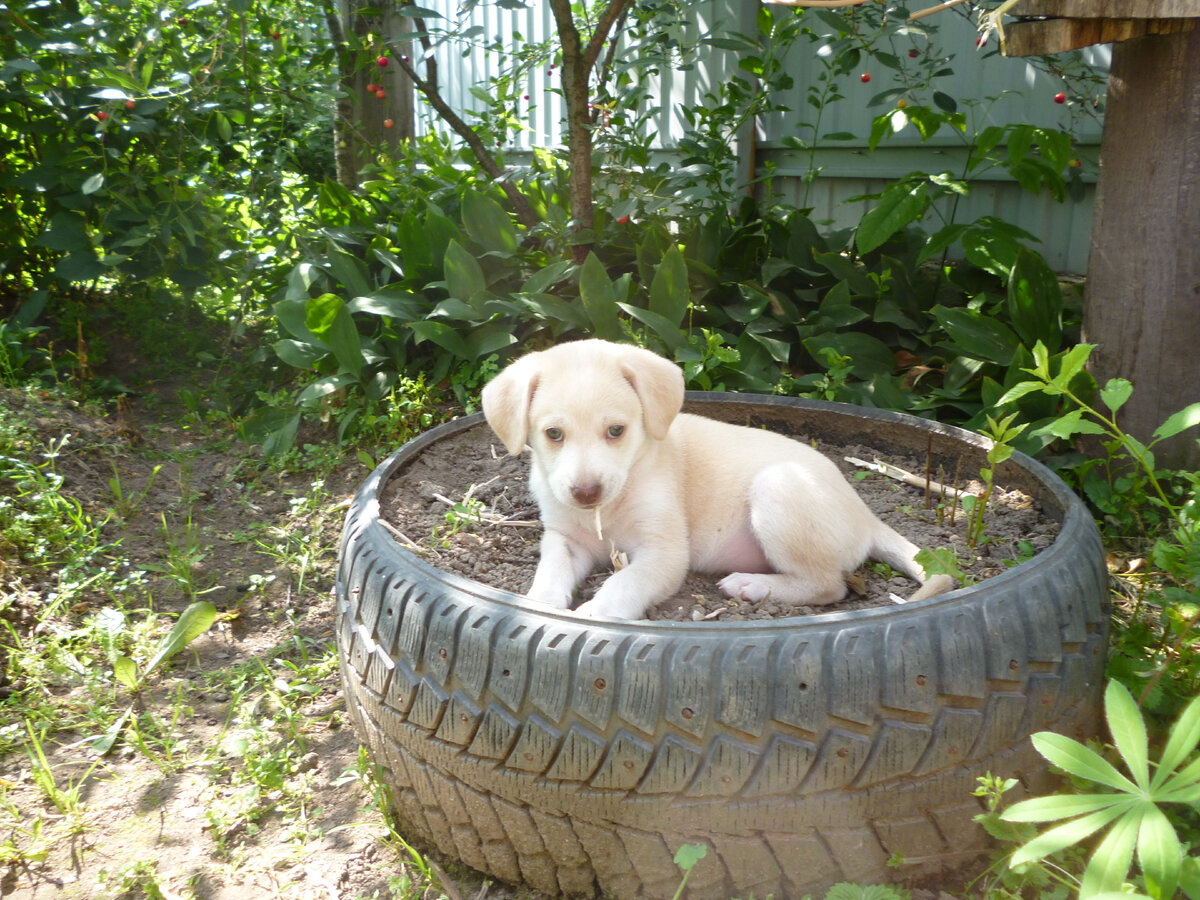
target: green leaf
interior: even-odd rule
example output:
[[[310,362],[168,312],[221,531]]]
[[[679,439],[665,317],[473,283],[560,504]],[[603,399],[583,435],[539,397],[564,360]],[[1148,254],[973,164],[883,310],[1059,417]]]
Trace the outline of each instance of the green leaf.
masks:
[[[1170,774],[1190,756],[1200,743],[1200,696],[1192,700],[1180,715],[1170,730],[1168,740],[1161,757],[1152,782],[1152,787],[1156,789],[1162,785]]]
[[[96,173],[85,180],[81,188],[82,194],[87,195],[94,194],[102,188],[105,182],[103,173]]]
[[[81,215],[71,212],[58,212],[51,216],[44,230],[37,236],[35,243],[40,246],[59,251],[68,252],[79,250],[91,250],[91,242],[88,236],[85,218]]]
[[[1122,802],[1058,826],[1034,838],[1016,850],[1010,859],[1010,866],[1017,866],[1024,863],[1037,861],[1047,856],[1058,852],[1087,838],[1127,812],[1136,801],[1128,797]],[[1002,819],[1007,817],[1002,813]]]
[[[1153,434],[1156,441],[1172,437],[1200,423],[1200,402],[1192,404],[1169,417]]]
[[[217,609],[208,601],[195,601],[187,607],[169,633],[159,644],[155,653],[146,664],[143,678],[147,677],[163,662],[169,659],[185,648],[196,638],[208,630],[216,619]]]
[[[532,295],[521,293],[513,295],[514,299],[531,310],[540,318],[566,325],[572,328],[585,329],[590,325],[585,311],[577,305],[571,304],[553,295],[541,293]]]
[[[868,382],[877,375],[890,373],[895,367],[895,358],[893,350],[877,338],[871,335],[855,332],[842,332],[816,335],[806,338],[802,342],[807,352],[816,360],[821,360],[820,351],[826,348],[831,348],[840,355],[851,359],[850,371],[858,378]]]
[[[1071,381],[1083,370],[1094,346],[1089,344],[1078,344],[1063,354],[1058,373],[1053,379],[1054,384],[1064,390],[1068,389]],[[1037,357],[1036,346],[1042,346],[1043,342],[1039,341],[1035,347],[1035,360]],[[1048,352],[1047,348],[1043,347],[1043,352]]]
[[[1184,862],[1179,885],[1190,900],[1200,900],[1200,858],[1190,855]]]
[[[1041,382],[1025,381],[1015,385],[1002,395],[996,402],[996,407],[1002,407],[1015,402],[1032,393],[1039,392],[1045,388]]]
[[[1133,389],[1132,383],[1123,378],[1111,378],[1100,391],[1100,398],[1111,412],[1116,413],[1131,396]]]
[[[1022,246],[1017,253],[1008,284],[1008,308],[1013,328],[1028,347],[1041,340],[1052,353],[1057,351],[1062,341],[1062,296],[1057,277],[1041,255]]]
[[[331,326],[325,336],[341,368],[356,377],[360,376],[365,362],[362,347],[361,338],[351,315],[344,305],[338,309]]]
[[[229,118],[222,113],[218,111],[214,113],[214,119],[219,136],[225,143],[229,143],[233,139],[232,126]]]
[[[113,662],[113,673],[116,680],[131,690],[135,689],[138,682],[137,667],[133,660],[127,656],[123,655],[117,655]]]
[[[954,98],[940,91],[935,91],[932,96],[933,102],[944,111],[948,113],[953,113],[957,111],[957,104]]]
[[[593,251],[589,253],[580,271],[579,288],[582,302],[597,337],[609,340],[618,340],[621,336],[618,311],[613,285],[603,265]]]
[[[323,377],[312,382],[297,396],[297,405],[302,406],[307,406],[318,400],[335,392],[341,388],[353,383],[356,379],[348,373],[339,373],[337,374]]]
[[[1127,796],[1119,794],[1073,794],[1057,795],[1058,794],[1021,801],[1002,811],[1003,820],[1013,822],[1035,823],[1056,821],[1092,813],[1108,808],[1114,804],[1127,802]]]
[[[1168,818],[1157,806],[1147,805],[1143,812],[1138,832],[1137,855],[1150,895],[1161,900],[1172,900],[1181,875],[1183,851],[1174,827]]]
[[[328,347],[289,339],[282,339],[274,343],[273,348],[280,359],[288,365],[305,370],[311,369],[314,364],[329,353]]]
[[[517,249],[517,233],[508,214],[496,201],[485,195],[474,191],[469,191],[463,196],[462,213],[464,227],[468,236],[487,250],[504,254],[511,254]]]
[[[108,273],[108,269],[99,260],[94,250],[90,246],[69,253],[58,262],[54,269],[55,276],[65,281],[80,282],[91,281]]]
[[[892,185],[884,191],[875,207],[868,211],[860,221],[855,237],[856,246],[860,254],[868,253],[880,246],[899,230],[922,218],[929,204],[927,181],[915,183],[906,181]]]
[[[690,871],[700,860],[705,858],[707,854],[707,846],[703,844],[685,844],[680,847],[676,853],[674,859],[675,864],[685,871]]]
[[[325,293],[308,300],[305,306],[304,326],[308,332],[317,338],[325,338],[332,327],[338,315],[344,308],[344,301],[336,295],[331,293]]]
[[[691,303],[691,299],[687,268],[683,255],[678,246],[674,244],[666,253],[656,269],[649,293],[649,308],[652,312],[673,324],[677,330],[683,322]]]
[[[346,289],[345,293],[351,296],[372,295],[374,288],[363,261],[356,257],[336,248],[331,248],[328,253],[329,269],[331,275]]]
[[[130,706],[111,724],[104,734],[91,742],[92,750],[101,756],[107,755],[115,745],[132,712],[132,706]]]
[[[1123,792],[1136,793],[1137,787],[1109,763],[1089,748],[1065,736],[1052,732],[1039,732],[1031,736],[1035,749],[1050,762],[1072,774]]]
[[[1148,790],[1150,781],[1148,740],[1144,722],[1136,703],[1127,689],[1115,679],[1109,681],[1105,694],[1105,710],[1109,729],[1120,755],[1132,774],[1135,783],[1144,790]]]
[[[377,295],[354,297],[345,307],[350,314],[361,313],[389,317],[404,323],[421,315],[420,303],[414,295],[403,296]]]
[[[455,329],[446,323],[427,320],[420,320],[409,323],[409,327],[417,336],[419,342],[428,340],[464,360],[472,360],[473,356],[470,350]]]
[[[448,290],[452,297],[468,302],[486,289],[486,281],[481,267],[475,257],[460,245],[457,241],[452,239],[447,246],[444,259],[445,275]]]
[[[1084,414],[1080,409],[1075,409],[1052,420],[1032,433],[1037,436],[1049,434],[1062,439],[1070,439],[1079,434],[1087,434],[1100,435],[1107,434],[1106,430],[1099,424],[1084,418]]]
[[[1019,338],[1003,323],[978,311],[964,307],[948,308],[937,304],[931,311],[955,344],[955,349],[964,355],[1005,366],[1010,364],[1019,345]]]
[[[521,293],[536,294],[542,294],[555,284],[564,279],[573,264],[566,259],[549,265],[532,274],[521,288]]]
[[[1136,843],[1140,816],[1137,810],[1130,810],[1120,818],[1092,853],[1080,883],[1079,894],[1080,900],[1086,900],[1094,894],[1111,891],[1119,891],[1129,871]]]
[[[630,304],[618,303],[618,307],[632,317],[650,328],[667,346],[673,353],[687,346],[687,334],[680,329],[673,321],[651,310],[641,309]]]

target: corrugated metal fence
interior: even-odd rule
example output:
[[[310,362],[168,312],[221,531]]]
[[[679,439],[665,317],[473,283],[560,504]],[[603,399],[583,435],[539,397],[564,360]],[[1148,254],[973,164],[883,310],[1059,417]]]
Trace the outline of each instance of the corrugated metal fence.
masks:
[[[994,52],[996,41],[977,49],[975,24],[965,16],[945,11],[920,23],[937,27],[933,39],[955,73],[933,87],[955,98],[968,117],[968,134],[989,126],[1023,122],[1044,126],[1070,127],[1085,165],[1083,194],[1061,204],[1045,193],[1034,196],[997,169],[973,179],[970,195],[960,200],[954,215],[958,222],[992,214],[1022,227],[1042,239],[1042,252],[1057,270],[1082,272],[1086,269],[1093,197],[1091,171],[1098,153],[1101,124],[1075,105],[1053,102],[1062,82],[1023,60],[1005,58]],[[962,136],[946,128],[924,143],[911,125],[870,152],[868,142],[872,119],[890,107],[868,107],[869,99],[890,85],[894,72],[864,57],[862,72],[871,76],[868,84],[855,77],[839,79],[841,100],[826,106],[822,114],[820,134],[845,133],[855,138],[819,141],[813,157],[784,143],[788,137],[809,137],[800,126],[814,112],[804,98],[822,70],[813,52],[820,44],[798,41],[784,66],[795,82],[787,96],[776,98],[792,111],[766,116],[758,125],[753,157],[759,167],[773,165],[772,188],[784,201],[813,207],[813,218],[840,226],[856,223],[870,202],[850,199],[880,191],[887,183],[914,171],[962,173],[968,152]],[[505,9],[489,1],[475,5],[464,25],[480,25],[474,49],[463,43],[446,43],[437,52],[443,96],[458,110],[480,108],[470,89],[497,74],[504,60],[477,45],[496,40],[506,47],[551,39],[555,32],[552,14],[547,3],[529,0],[524,9]],[[646,123],[657,148],[668,154],[687,129],[680,110],[696,103],[736,70],[736,59],[728,51],[715,51],[693,67],[666,69],[650,82],[650,94],[660,102]],[[511,154],[563,144],[563,107],[557,92],[559,72],[539,67],[528,72],[514,110],[524,126],[506,145]],[[690,33],[753,34],[758,4],[744,0],[707,0],[693,5],[694,18],[686,27]],[[924,52],[929,39],[918,31],[900,36],[893,49],[903,62],[908,48]],[[423,0],[422,5],[441,12],[447,24],[458,21],[459,0]],[[1086,50],[1087,62],[1106,70],[1110,54],[1107,46]],[[821,175],[806,192],[802,178],[812,164],[821,168]],[[830,29],[810,13],[810,26],[820,35]],[[427,118],[418,128],[441,128],[434,118]]]

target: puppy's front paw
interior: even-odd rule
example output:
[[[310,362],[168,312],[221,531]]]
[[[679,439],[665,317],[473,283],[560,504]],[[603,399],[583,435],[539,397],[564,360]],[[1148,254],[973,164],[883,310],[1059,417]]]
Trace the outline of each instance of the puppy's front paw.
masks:
[[[591,618],[612,618],[626,620],[641,619],[643,610],[641,604],[618,601],[610,601],[598,597],[581,605],[574,611],[580,615]]]
[[[728,597],[754,603],[761,602],[770,598],[772,591],[772,585],[766,576],[748,573],[733,573],[720,580],[717,587]]]
[[[572,601],[572,594],[568,591],[564,591],[560,589],[544,589],[535,584],[525,596],[527,600],[537,604],[543,604],[560,610],[569,608]]]

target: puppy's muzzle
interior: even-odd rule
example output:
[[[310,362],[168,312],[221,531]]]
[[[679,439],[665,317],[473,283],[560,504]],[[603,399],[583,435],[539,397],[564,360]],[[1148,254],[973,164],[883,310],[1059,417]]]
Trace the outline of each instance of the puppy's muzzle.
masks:
[[[572,485],[570,489],[571,496],[574,502],[579,506],[583,508],[592,508],[598,505],[601,499],[602,493],[602,486],[598,483],[589,483],[591,484]]]

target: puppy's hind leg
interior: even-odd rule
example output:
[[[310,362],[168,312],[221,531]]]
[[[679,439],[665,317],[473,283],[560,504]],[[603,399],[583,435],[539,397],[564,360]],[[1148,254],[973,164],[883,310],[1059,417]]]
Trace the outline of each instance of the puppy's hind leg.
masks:
[[[852,558],[861,552],[865,557],[865,543],[857,537],[861,530],[858,512],[838,488],[845,487],[851,501],[858,500],[834,468],[832,481],[828,473],[801,463],[781,463],[766,468],[756,476],[750,490],[750,525],[772,570],[768,573],[736,572],[721,580],[718,586],[728,596],[757,603],[769,599],[789,605],[823,605],[843,600],[847,590],[844,574],[858,564]]]

